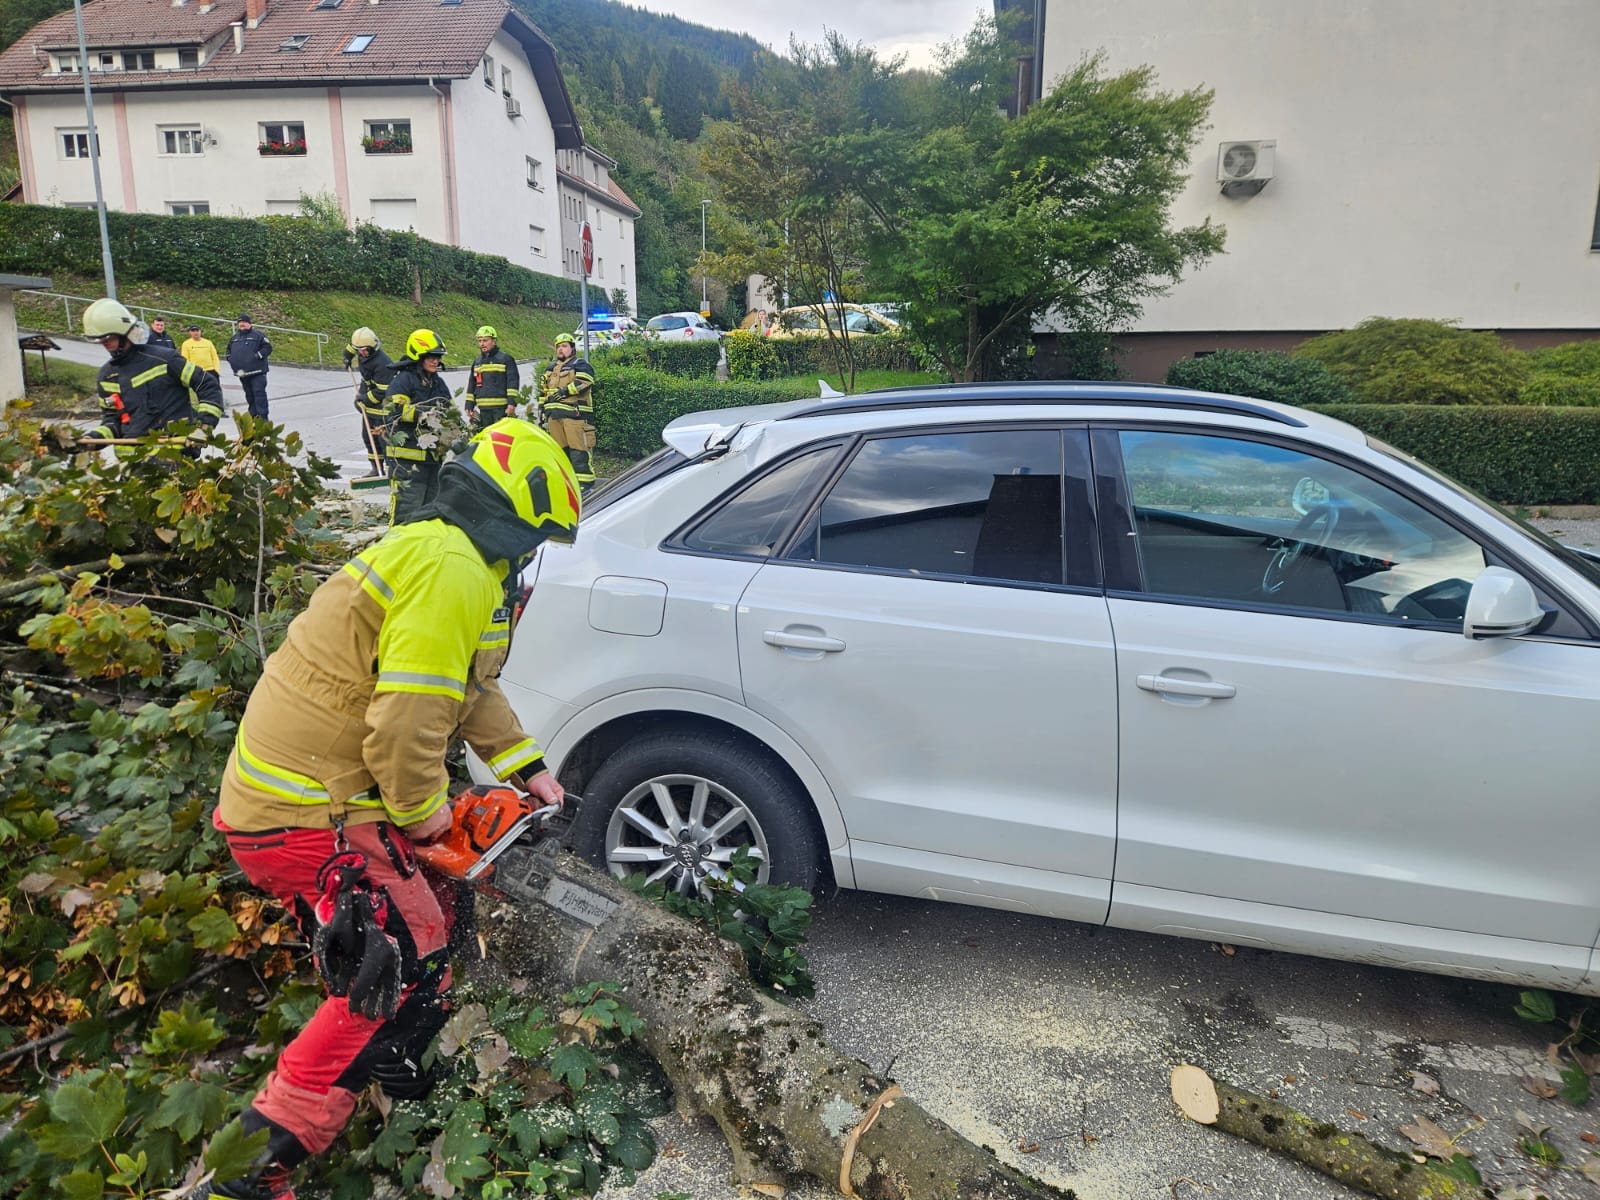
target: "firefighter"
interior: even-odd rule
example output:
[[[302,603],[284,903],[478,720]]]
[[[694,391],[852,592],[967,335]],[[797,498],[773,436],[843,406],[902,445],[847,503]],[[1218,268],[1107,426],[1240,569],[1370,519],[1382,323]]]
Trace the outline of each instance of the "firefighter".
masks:
[[[363,419],[362,438],[379,474],[386,472],[384,430],[389,408],[388,393],[398,366],[381,348],[381,341],[371,328],[363,327],[356,329],[344,350],[344,364],[349,371],[354,363],[359,363],[359,382],[354,405]]]
[[[524,732],[496,681],[510,643],[510,597],[529,555],[544,540],[572,541],[579,521],[579,492],[567,458],[544,431],[517,418],[493,424],[442,470],[435,499],[321,585],[267,663],[247,705],[222,781],[213,821],[245,876],[296,915],[331,993],[287,1047],[238,1121],[245,1134],[268,1130],[266,1149],[251,1174],[190,1193],[260,1200],[289,1200],[293,1171],[334,1143],[369,1084],[377,1082],[392,1099],[418,1099],[430,1091],[434,1077],[419,1064],[448,1014],[447,917],[417,865],[414,846],[444,836],[452,824],[445,753],[458,734],[497,776],[527,791],[538,805],[562,805],[564,790],[547,770],[538,744]],[[339,895],[366,896],[356,905],[327,904],[330,879]],[[387,911],[380,924],[364,906],[380,894]]]
[[[518,367],[514,357],[499,349],[497,343],[498,334],[493,326],[480,326],[475,334],[480,352],[472,363],[466,386],[466,416],[471,429],[477,430],[516,413],[516,407],[522,398]]]
[[[433,330],[417,329],[409,336],[405,348],[406,357],[399,362],[389,385],[386,430],[386,453],[390,466],[391,488],[390,525],[398,525],[410,520],[437,492],[440,469],[449,446],[448,426],[460,420],[439,370],[446,350]]]
[[[555,338],[555,360],[541,382],[539,399],[546,426],[556,442],[566,450],[582,488],[586,491],[595,481],[591,457],[596,441],[596,432],[593,415],[593,370],[587,360],[578,356],[574,336],[563,333]]]
[[[114,299],[104,298],[89,305],[82,318],[86,339],[99,342],[111,356],[99,371],[98,386],[102,420],[89,436],[109,438],[137,438],[176,421],[193,421],[197,427],[215,428],[224,413],[220,378],[164,347],[145,345],[146,329],[127,308]]]

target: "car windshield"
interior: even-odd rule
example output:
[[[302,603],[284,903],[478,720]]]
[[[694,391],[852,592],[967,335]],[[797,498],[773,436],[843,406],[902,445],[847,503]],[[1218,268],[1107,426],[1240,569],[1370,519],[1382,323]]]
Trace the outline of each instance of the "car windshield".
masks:
[[[618,322],[607,319],[591,319],[587,324],[588,329],[592,332],[611,332],[618,328]]]
[[[1492,502],[1456,480],[1444,475],[1423,462],[1369,435],[1367,441],[1371,447],[1420,471],[1471,501],[1484,514],[1535,539],[1545,546],[1566,565],[1596,586],[1600,586],[1600,562],[1581,551],[1564,545],[1537,528]]]
[[[683,317],[655,317],[648,322],[648,328],[654,330],[668,330],[686,328],[687,322]]]

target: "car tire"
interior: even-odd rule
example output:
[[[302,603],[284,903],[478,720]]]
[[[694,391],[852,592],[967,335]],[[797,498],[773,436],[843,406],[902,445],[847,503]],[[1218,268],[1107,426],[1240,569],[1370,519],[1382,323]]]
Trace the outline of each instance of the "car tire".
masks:
[[[605,759],[588,782],[573,827],[573,845],[586,858],[620,878],[643,871],[685,894],[724,863],[737,845],[748,845],[765,859],[757,881],[816,889],[822,881],[821,840],[806,796],[768,754],[739,739],[679,729],[652,732],[627,743]],[[672,808],[678,828],[663,814],[663,802]]]

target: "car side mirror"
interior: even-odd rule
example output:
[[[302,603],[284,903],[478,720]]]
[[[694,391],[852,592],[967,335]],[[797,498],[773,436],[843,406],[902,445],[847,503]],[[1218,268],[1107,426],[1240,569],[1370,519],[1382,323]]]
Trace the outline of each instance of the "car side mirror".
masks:
[[[1518,636],[1533,631],[1544,621],[1546,614],[1540,605],[1531,585],[1520,575],[1504,567],[1486,567],[1473,583],[1468,596],[1462,633],[1469,639],[1482,639]]]

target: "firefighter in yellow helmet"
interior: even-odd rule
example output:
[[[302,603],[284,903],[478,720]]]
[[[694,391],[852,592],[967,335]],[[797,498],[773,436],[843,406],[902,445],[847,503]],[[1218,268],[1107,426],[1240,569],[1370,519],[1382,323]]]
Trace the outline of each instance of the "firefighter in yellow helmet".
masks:
[[[268,1130],[266,1149],[250,1175],[211,1183],[211,1195],[277,1200],[292,1196],[291,1175],[300,1163],[329,1149],[371,1083],[397,1099],[427,1095],[433,1077],[419,1065],[448,1014],[448,917],[417,865],[413,846],[445,835],[452,824],[445,753],[458,735],[500,779],[522,786],[539,805],[563,803],[563,787],[547,772],[539,746],[523,730],[496,682],[510,643],[510,600],[529,555],[545,540],[572,541],[579,523],[579,490],[566,455],[542,429],[514,417],[491,425],[441,470],[436,496],[409,523],[393,529],[320,586],[269,660],[248,702],[223,779],[214,821],[246,877],[297,916],[307,941],[325,947],[316,960],[331,993],[290,1043],[240,1118],[244,1134]],[[345,943],[336,961],[327,933],[341,917],[327,902],[329,880],[384,900],[384,919],[366,919],[366,936]]]
[[[586,490],[595,480],[591,456],[596,443],[593,401],[594,374],[589,362],[578,354],[575,340],[571,334],[560,334],[555,340],[555,360],[541,382],[539,399],[546,425],[552,436],[567,452],[581,486]]]
[[[477,328],[476,337],[479,353],[471,365],[466,386],[465,408],[469,424],[475,431],[515,413],[522,397],[518,365],[514,357],[498,347],[498,335],[495,327],[484,325]]]
[[[398,364],[388,389],[388,417],[385,435],[391,485],[390,525],[398,525],[414,518],[415,514],[436,495],[440,469],[460,421],[447,387],[439,373],[446,350],[436,333],[427,329],[417,329],[406,339],[405,356]]]

